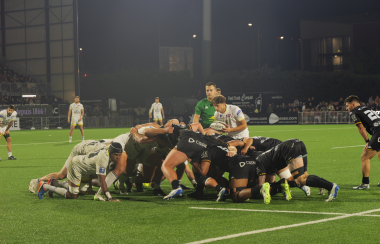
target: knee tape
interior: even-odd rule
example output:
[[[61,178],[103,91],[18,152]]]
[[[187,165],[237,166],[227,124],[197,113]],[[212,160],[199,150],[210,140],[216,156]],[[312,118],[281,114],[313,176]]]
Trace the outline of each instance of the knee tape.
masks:
[[[301,167],[296,169],[292,171],[291,172],[294,179],[296,179],[300,176],[304,174],[304,168],[303,166]]]
[[[278,174],[278,175],[282,180],[282,178],[287,179],[291,177],[292,176],[289,169],[286,170]]]

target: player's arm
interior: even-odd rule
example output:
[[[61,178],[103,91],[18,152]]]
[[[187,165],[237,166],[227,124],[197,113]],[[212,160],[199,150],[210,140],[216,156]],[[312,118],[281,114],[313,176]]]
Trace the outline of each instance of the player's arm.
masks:
[[[202,110],[202,106],[201,106],[200,102],[196,105],[195,110],[193,121],[193,123],[198,123],[199,121]]]
[[[202,125],[199,123],[193,123],[188,126],[195,132],[199,131],[200,133],[204,134],[204,130]]]
[[[98,174],[98,179],[101,187],[107,199],[107,201],[115,202],[119,202],[121,201],[117,199],[113,199],[109,191],[108,192],[108,188],[106,182],[106,175],[102,175]]]
[[[153,138],[148,138],[148,137],[144,135],[140,135],[135,128],[132,128],[130,131],[130,133],[138,143],[147,143],[155,141],[155,139]]]
[[[159,125],[155,123],[145,123],[147,124],[137,125],[135,127],[136,129],[140,129],[142,127],[151,126],[156,128],[160,128],[160,125]]]
[[[249,137],[247,138],[248,137],[244,138],[243,137],[243,141],[245,145],[244,146],[244,147],[241,152],[242,155],[246,155],[246,154],[248,150],[251,146],[253,142],[253,139]]]
[[[228,124],[226,128],[222,130],[222,131],[226,133],[231,132],[241,131],[247,128],[247,123],[245,119],[243,118],[242,120],[238,121],[238,125],[239,124],[237,127],[231,128]]]
[[[169,134],[173,133],[174,129],[174,127],[170,127],[172,126],[168,127],[162,128],[155,129],[157,128],[148,128],[143,131],[143,135],[149,137],[153,137],[162,134]]]
[[[151,119],[152,117],[153,106],[152,106],[149,111],[149,115]]]
[[[197,171],[202,175],[207,175],[208,172],[210,167],[211,161],[207,160],[202,160],[201,163],[196,163],[198,162],[193,163],[193,166],[196,170]]]
[[[79,119],[79,121],[81,121],[84,115],[84,109],[81,109],[81,115]]]
[[[164,111],[162,107],[161,110],[163,118],[165,118]]]
[[[357,128],[361,136],[362,136],[366,143],[366,148],[368,147],[369,139],[367,132],[365,128],[362,123],[358,123],[357,126]]]
[[[68,115],[68,123],[70,123],[71,113],[72,112],[71,108],[69,108]]]

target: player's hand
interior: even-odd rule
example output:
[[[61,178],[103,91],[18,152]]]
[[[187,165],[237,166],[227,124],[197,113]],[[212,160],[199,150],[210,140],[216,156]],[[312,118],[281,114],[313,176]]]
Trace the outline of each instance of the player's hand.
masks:
[[[82,120],[81,116],[78,121],[82,121]]]
[[[236,155],[236,151],[228,151],[227,154],[228,157],[234,157]]]
[[[368,143],[366,143],[365,148],[365,150],[368,150]],[[8,133],[9,133],[9,132],[8,131]]]
[[[111,202],[121,202],[119,201],[121,200],[112,198],[107,201]]]
[[[225,133],[229,133],[231,130],[230,126],[228,125],[226,125],[226,128],[222,129],[222,132]]]
[[[250,146],[250,150],[251,149],[257,150],[256,149],[254,146]]]
[[[130,133],[137,133],[137,129],[134,127],[133,126],[130,130]]]
[[[9,131],[7,129],[4,133],[4,135],[8,135],[9,133]]]
[[[70,123],[70,119],[68,119],[68,123]]]
[[[134,128],[138,129],[137,130],[141,128],[143,126],[141,125],[136,125]]]
[[[241,155],[246,155],[247,151],[247,149],[243,148],[241,151]]]

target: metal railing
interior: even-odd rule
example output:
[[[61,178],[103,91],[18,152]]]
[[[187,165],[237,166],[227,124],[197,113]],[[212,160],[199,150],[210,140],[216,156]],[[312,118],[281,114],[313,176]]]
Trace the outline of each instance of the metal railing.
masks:
[[[349,115],[349,111],[311,111],[307,112],[299,112],[298,115],[298,124],[349,124],[354,123]]]

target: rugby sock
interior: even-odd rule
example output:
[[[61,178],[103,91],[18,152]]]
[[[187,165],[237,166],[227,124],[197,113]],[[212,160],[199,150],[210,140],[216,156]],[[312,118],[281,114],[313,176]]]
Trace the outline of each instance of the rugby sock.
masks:
[[[270,195],[272,196],[278,193],[281,193],[282,190],[281,185],[281,181],[277,181],[279,182],[271,183],[270,186]]]
[[[215,188],[218,193],[220,192],[223,187],[218,184]]]
[[[191,182],[194,188],[196,188],[197,184],[196,180],[191,180]]]
[[[369,184],[369,177],[363,177],[362,179],[362,183],[365,184]]]
[[[69,139],[72,139],[72,136],[69,136]]]
[[[10,151],[8,151],[8,157],[11,157],[12,156],[12,152]]]
[[[82,140],[84,140],[84,136],[82,136]]]
[[[299,187],[299,185],[294,181],[288,181],[289,187]]]
[[[261,187],[263,186],[256,186],[252,188],[251,187],[251,192],[252,198],[258,199],[256,198],[262,198],[261,193]]]
[[[315,175],[309,175],[307,179],[306,180],[306,185],[311,187],[315,187],[324,188],[328,190],[329,191],[331,191],[333,184],[330,182],[326,180]]]
[[[53,186],[67,189],[67,190],[69,189],[69,185],[67,181],[63,181],[53,180],[52,185],[53,183]]]
[[[172,188],[172,189],[176,189],[179,188],[179,181],[178,180],[174,180],[171,182]]]
[[[155,189],[161,189],[160,184],[161,183],[152,182],[152,187]]]
[[[51,191],[63,197],[66,197],[66,192],[69,191],[64,188],[61,188],[53,186],[46,184],[43,186],[45,190]]]

